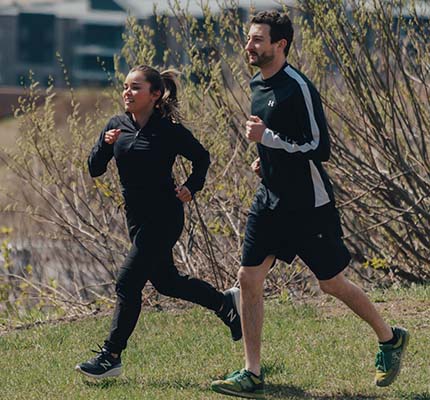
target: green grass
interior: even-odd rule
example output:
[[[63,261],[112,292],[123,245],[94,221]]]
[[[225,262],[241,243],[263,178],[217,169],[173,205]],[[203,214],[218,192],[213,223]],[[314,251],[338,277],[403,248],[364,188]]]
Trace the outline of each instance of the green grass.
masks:
[[[211,381],[243,365],[242,343],[232,343],[225,326],[212,314],[197,307],[185,311],[167,312],[144,311],[127,349],[123,354],[124,374],[121,378],[98,381],[87,379],[74,371],[75,364],[93,356],[89,350],[102,342],[109,328],[110,318],[93,318],[77,322],[38,327],[23,331],[11,332],[0,337],[0,365],[1,399],[56,399],[69,400],[88,399],[113,400],[218,399],[229,398],[210,392],[209,387]],[[409,349],[400,378],[389,388],[381,389],[373,386],[373,362],[377,344],[369,327],[351,314],[336,301],[326,301],[308,305],[295,305],[288,302],[273,300],[267,303],[263,347],[263,356],[269,394],[266,399],[311,399],[334,400],[371,399],[402,399],[419,400],[430,399],[430,384],[429,351],[430,347],[429,322],[430,300],[427,289],[393,292],[378,292],[371,295],[386,303],[378,305],[388,320],[407,327],[413,333]],[[426,312],[416,312],[415,306],[426,308]],[[396,309],[403,310],[397,315]]]

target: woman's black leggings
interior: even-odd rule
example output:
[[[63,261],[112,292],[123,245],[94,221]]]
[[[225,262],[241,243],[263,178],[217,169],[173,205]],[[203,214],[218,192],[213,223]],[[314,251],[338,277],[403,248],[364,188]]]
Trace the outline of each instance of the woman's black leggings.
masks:
[[[206,282],[180,273],[173,263],[172,249],[182,232],[184,221],[183,205],[179,200],[175,199],[165,204],[158,204],[157,209],[144,207],[144,202],[126,201],[126,212],[128,229],[132,242],[132,246],[119,272],[116,287],[117,298],[110,333],[103,346],[112,353],[119,353],[126,348],[127,342],[136,325],[141,309],[141,293],[147,281],[151,282],[158,292],[164,295],[176,298],[184,299],[203,306],[217,312],[221,307],[223,300],[223,294]]]

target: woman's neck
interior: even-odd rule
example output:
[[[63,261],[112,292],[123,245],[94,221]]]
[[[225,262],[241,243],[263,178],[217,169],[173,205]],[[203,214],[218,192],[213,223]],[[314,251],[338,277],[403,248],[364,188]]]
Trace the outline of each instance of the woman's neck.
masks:
[[[153,113],[153,109],[152,109],[148,112],[142,112],[138,114],[136,113],[132,113],[133,120],[136,122],[139,127],[139,128],[143,128],[146,125],[150,118]]]

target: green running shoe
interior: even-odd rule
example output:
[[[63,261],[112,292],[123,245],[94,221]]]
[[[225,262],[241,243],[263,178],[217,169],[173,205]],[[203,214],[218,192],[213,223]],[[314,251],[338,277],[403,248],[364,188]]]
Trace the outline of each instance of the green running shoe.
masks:
[[[212,390],[218,393],[244,398],[259,399],[264,399],[264,378],[262,372],[259,377],[245,369],[231,373],[223,380],[219,380],[212,382],[211,387]]]
[[[410,335],[406,329],[399,327],[394,327],[393,332],[399,340],[394,345],[388,344],[379,344],[379,350],[376,356],[375,366],[376,366],[375,384],[380,387],[384,387],[390,385],[396,378],[400,372],[402,360],[404,356],[409,340]]]

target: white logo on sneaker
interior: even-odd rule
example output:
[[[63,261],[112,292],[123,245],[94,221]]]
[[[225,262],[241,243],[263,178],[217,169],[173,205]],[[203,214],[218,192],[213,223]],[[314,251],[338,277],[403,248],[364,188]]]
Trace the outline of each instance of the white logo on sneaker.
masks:
[[[230,324],[232,322],[233,322],[236,317],[236,314],[233,308],[228,312],[227,316],[229,319]]]
[[[104,362],[100,362],[100,365],[106,370],[113,365],[107,360]]]

